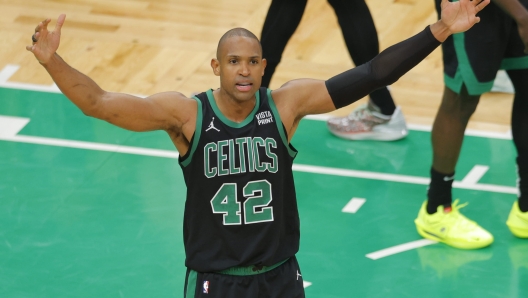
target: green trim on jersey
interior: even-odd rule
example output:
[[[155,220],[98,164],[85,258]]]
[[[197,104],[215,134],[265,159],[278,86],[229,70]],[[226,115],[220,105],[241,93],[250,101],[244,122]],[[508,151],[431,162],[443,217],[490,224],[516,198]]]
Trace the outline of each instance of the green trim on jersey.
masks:
[[[503,59],[500,68],[504,70],[510,70],[527,69],[528,67],[528,56],[522,56],[524,57],[507,58]]]
[[[256,97],[256,103],[254,108],[244,121],[237,123],[230,120],[222,114],[222,113],[218,107],[214,98],[214,96],[211,89],[210,89],[206,91],[207,96],[211,106],[214,112],[224,124],[234,128],[240,128],[246,125],[251,122],[256,113],[256,112],[259,108],[260,104],[260,96],[259,91],[258,89],[255,95]]]
[[[255,275],[267,272],[272,270],[278,267],[288,261],[291,258],[288,258],[284,260],[274,264],[270,266],[264,266],[260,269],[255,269],[255,266],[235,267],[229,268],[215,273],[230,275],[241,276]]]
[[[187,282],[187,290],[185,294],[185,298],[194,298],[195,296],[197,280],[197,272],[193,270],[189,270],[189,274]]]
[[[194,153],[195,152],[198,145],[201,134],[202,128],[202,122],[203,114],[201,101],[196,97],[192,98],[195,99],[197,103],[197,112],[195,130],[194,135],[189,153],[183,161],[181,162],[182,166],[186,167],[191,161]]]
[[[296,151],[292,149],[284,131],[284,129],[280,115],[272,97],[270,89],[267,89],[267,93],[269,105],[276,120],[275,122],[280,135],[284,145],[286,146],[291,157],[295,158],[295,157],[297,153]]]
[[[455,50],[458,61],[458,67],[454,77],[450,77],[444,73],[444,81],[446,86],[453,91],[459,94],[461,91],[463,85],[465,84],[469,94],[472,95],[479,95],[491,91],[493,86],[494,80],[486,82],[479,82],[474,73],[469,60],[465,46],[465,34],[463,33],[453,34],[453,38]],[[501,63],[500,68],[505,70],[524,69],[528,68],[528,56],[522,56],[524,57],[508,58],[504,58]]]

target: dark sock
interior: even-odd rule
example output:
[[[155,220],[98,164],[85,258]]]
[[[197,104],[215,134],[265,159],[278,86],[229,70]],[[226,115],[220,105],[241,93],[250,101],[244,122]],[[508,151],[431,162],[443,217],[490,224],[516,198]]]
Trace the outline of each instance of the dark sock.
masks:
[[[396,106],[390,93],[387,87],[383,87],[383,88],[376,90],[370,94],[370,98],[373,103],[379,108],[381,113],[384,115],[391,116],[394,112],[396,108]]]
[[[445,174],[438,172],[431,167],[431,181],[429,187],[427,197],[428,195],[427,211],[430,215],[436,212],[438,206],[442,205],[445,207],[451,207],[452,197],[451,191],[452,189],[452,184],[454,180],[454,172],[449,174]]]

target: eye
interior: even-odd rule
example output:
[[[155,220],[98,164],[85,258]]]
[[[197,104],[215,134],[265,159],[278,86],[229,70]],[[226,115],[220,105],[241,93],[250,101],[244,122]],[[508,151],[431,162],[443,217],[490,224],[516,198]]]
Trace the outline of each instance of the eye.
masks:
[[[230,59],[229,62],[231,64],[236,64],[237,62],[237,60],[235,59]]]
[[[250,62],[251,64],[255,64],[255,65],[259,63],[259,61],[254,59],[255,60],[251,60]]]

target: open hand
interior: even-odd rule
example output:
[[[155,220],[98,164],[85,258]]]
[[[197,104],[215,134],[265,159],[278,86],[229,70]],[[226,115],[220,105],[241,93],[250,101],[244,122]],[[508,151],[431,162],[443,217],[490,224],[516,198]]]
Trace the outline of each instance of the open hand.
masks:
[[[35,33],[32,37],[33,43],[31,46],[26,46],[27,50],[32,52],[41,64],[46,64],[53,56],[59,47],[60,41],[61,29],[67,15],[61,14],[58,19],[55,27],[53,31],[48,31],[47,27],[51,20],[47,19],[39,23],[35,29]]]
[[[441,20],[452,34],[466,31],[470,28],[481,20],[476,14],[482,10],[486,6],[490,3],[490,0],[460,0],[457,2],[450,2],[447,0],[442,0],[441,5]]]

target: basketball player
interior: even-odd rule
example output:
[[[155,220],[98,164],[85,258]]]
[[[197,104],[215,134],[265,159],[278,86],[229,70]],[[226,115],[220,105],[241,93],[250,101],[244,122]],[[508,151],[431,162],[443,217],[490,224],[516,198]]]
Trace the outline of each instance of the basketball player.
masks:
[[[396,107],[393,99],[387,87],[384,86],[370,93],[370,102],[361,106],[345,117],[335,117],[328,120],[327,125],[330,132],[339,137],[351,140],[397,140],[407,136],[408,131],[404,117],[400,108]],[[268,87],[277,66],[280,62],[282,55],[287,43],[299,25],[308,0],[272,0],[266,17],[261,36],[261,42],[263,50],[263,56],[267,61],[266,70],[262,80],[262,87]],[[327,0],[335,12],[349,53],[355,65],[365,64],[379,53],[379,46],[377,32],[369,9],[364,0]]]
[[[38,25],[33,36],[33,45],[27,47],[48,72],[64,94],[86,114],[132,131],[165,130],[180,153],[180,162],[187,187],[187,196],[184,217],[184,241],[187,271],[184,297],[304,297],[302,274],[295,257],[299,247],[299,223],[292,169],[293,160],[297,152],[290,142],[302,117],[309,114],[328,112],[352,103],[374,90],[393,82],[423,59],[451,34],[466,30],[479,21],[475,14],[486,6],[489,0],[480,2],[467,0],[451,3],[445,0],[442,19],[416,35],[386,50],[369,62],[324,81],[308,79],[295,80],[272,92],[260,86],[266,64],[259,41],[251,32],[241,28],[229,30],[219,41],[216,58],[211,61],[212,72],[220,78],[220,89],[205,91],[190,99],[177,92],[167,92],[141,98],[126,94],[104,91],[90,78],[69,66],[56,52],[65,15],[60,15],[54,32],[47,31],[48,19]]]
[[[443,54],[445,87],[441,105],[435,120],[432,132],[433,162],[431,170],[431,180],[428,191],[428,200],[423,204],[415,221],[419,234],[426,238],[443,242],[454,247],[465,249],[473,249],[488,246],[494,241],[493,236],[487,231],[461,214],[458,210],[464,205],[458,205],[458,199],[452,204],[452,185],[454,178],[454,172],[461,148],[465,129],[469,119],[475,110],[482,94],[491,90],[496,73],[500,69],[505,69],[515,88],[512,119],[513,140],[518,153],[517,161],[520,195],[514,203],[508,219],[507,224],[513,234],[522,238],[528,238],[528,68],[528,0],[494,0],[492,4],[480,14],[483,21],[471,31],[452,35],[442,45]],[[435,0],[437,10],[440,15],[442,5],[441,0]]]

